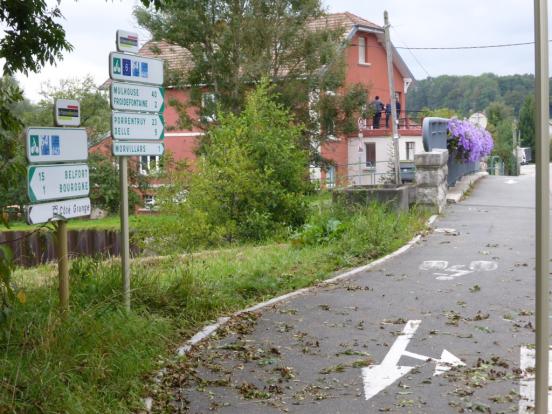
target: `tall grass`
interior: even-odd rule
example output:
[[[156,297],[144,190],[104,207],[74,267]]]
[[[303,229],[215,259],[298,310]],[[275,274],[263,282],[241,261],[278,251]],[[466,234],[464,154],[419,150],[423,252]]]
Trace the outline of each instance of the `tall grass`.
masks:
[[[75,413],[113,413],[137,410],[149,375],[161,366],[164,357],[171,355],[175,347],[208,321],[276,295],[310,285],[329,276],[337,270],[361,264],[396,249],[424,227],[426,212],[416,210],[400,215],[375,205],[350,211],[343,208],[320,205],[311,216],[309,222],[293,236],[293,242],[258,246],[244,246],[203,254],[167,257],[135,261],[132,266],[133,310],[128,315],[120,307],[120,267],[117,261],[105,262],[83,259],[73,262],[71,274],[71,311],[64,319],[58,315],[56,283],[53,275],[38,277],[36,283],[23,271],[18,271],[18,279],[26,285],[28,302],[16,306],[7,326],[1,331],[0,354],[0,412]]]

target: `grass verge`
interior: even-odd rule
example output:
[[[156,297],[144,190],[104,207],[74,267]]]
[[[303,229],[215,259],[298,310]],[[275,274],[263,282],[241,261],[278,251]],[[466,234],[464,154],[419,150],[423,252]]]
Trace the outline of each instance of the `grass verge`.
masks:
[[[132,266],[133,308],[129,315],[120,309],[120,268],[117,262],[98,262],[91,259],[82,259],[72,263],[71,280],[71,311],[65,319],[58,316],[55,270],[51,267],[16,272],[16,279],[27,288],[27,303],[16,305],[7,326],[1,330],[0,355],[0,412],[75,413],[118,413],[138,410],[150,374],[162,366],[164,358],[172,356],[175,348],[200,327],[216,318],[277,295],[310,285],[329,277],[338,270],[362,264],[395,250],[424,228],[428,213],[417,210],[398,215],[375,205],[352,212],[320,209],[290,243],[252,246],[221,250],[215,254],[165,257],[154,260],[135,261]]]

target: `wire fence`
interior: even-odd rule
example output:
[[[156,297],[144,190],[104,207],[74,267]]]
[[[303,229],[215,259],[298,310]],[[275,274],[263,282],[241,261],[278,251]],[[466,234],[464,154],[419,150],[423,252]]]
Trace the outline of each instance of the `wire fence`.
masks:
[[[360,161],[353,163],[341,164],[337,164],[324,170],[313,168],[311,170],[311,180],[318,188],[325,189],[335,189],[356,186],[360,186],[381,185],[394,183],[394,169],[392,161],[381,161],[373,162]],[[415,178],[415,166],[414,161],[400,161],[400,174],[401,182],[413,182]]]

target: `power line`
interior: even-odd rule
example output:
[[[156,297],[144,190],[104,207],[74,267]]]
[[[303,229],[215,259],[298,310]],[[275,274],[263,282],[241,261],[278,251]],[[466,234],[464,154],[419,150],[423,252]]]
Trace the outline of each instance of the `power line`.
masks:
[[[411,49],[407,47],[406,43],[400,38],[399,39],[399,40],[406,48],[412,56],[417,63],[427,75],[429,77],[431,77],[430,73],[427,70],[421,63],[418,59],[414,54]],[[397,32],[398,31],[394,30],[394,34],[398,37]]]
[[[454,50],[477,49],[499,48],[508,47],[512,47],[519,46],[532,45],[536,42],[532,41],[532,42],[509,43],[507,44],[483,45],[481,45],[448,47],[396,47],[397,49],[418,50]]]

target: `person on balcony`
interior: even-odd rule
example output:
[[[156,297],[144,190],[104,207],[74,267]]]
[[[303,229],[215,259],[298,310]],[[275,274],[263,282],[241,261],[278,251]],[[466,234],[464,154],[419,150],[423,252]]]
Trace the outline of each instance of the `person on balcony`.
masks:
[[[385,106],[386,119],[385,124],[387,130],[389,127],[389,123],[391,116],[391,112],[392,112],[391,108],[391,104],[389,103],[388,102]]]
[[[372,104],[374,108],[375,112],[373,118],[373,128],[375,129],[379,129],[380,127],[380,123],[382,111],[384,110],[384,105],[380,99],[379,96],[376,96],[374,101]]]

